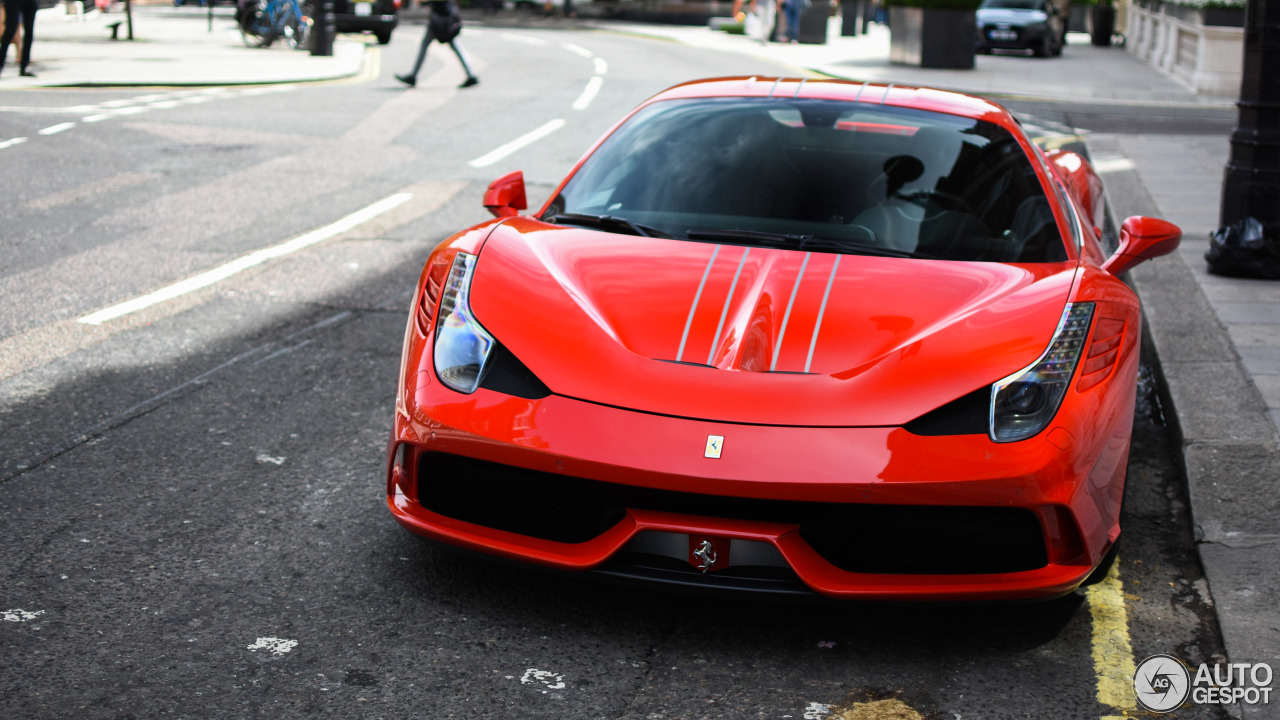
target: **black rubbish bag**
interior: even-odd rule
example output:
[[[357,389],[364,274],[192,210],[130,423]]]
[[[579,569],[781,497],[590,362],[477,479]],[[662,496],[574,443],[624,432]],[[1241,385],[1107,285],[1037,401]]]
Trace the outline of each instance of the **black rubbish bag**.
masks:
[[[1268,279],[1280,279],[1280,223],[1269,223],[1265,225],[1252,216],[1231,225],[1218,229],[1210,234],[1211,241],[1210,248],[1205,256],[1211,273],[1227,276]]]

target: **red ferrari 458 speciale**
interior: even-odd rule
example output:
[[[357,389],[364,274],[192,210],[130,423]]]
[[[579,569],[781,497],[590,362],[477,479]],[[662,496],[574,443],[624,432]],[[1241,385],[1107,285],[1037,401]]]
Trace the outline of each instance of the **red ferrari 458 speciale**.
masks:
[[[456,234],[436,247],[424,267],[408,324],[388,460],[387,502],[396,520],[416,534],[465,549],[546,566],[691,587],[881,600],[980,600],[1054,597],[1100,575],[1114,558],[1134,410],[1141,324],[1138,297],[1119,277],[1131,266],[1176,248],[1180,229],[1159,219],[1128,218],[1110,255],[1103,250],[1104,202],[1100,181],[1083,156],[1034,146],[1008,111],[986,100],[937,90],[839,81],[742,77],[683,83],[644,102],[597,142],[536,214],[526,215],[523,176],[514,172],[491,185],[484,202],[496,218]]]

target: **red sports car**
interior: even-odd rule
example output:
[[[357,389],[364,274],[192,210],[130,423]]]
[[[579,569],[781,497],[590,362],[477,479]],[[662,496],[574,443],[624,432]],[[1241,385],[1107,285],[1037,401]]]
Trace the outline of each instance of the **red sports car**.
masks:
[[[1164,220],[1134,217],[1123,222],[1118,250],[1108,256],[1099,244],[1105,206],[1098,177],[1079,154],[1038,150],[1007,111],[983,99],[929,89],[837,81],[742,77],[677,85],[642,104],[597,142],[536,214],[526,216],[523,177],[514,172],[491,185],[484,201],[496,218],[451,236],[433,251],[423,270],[408,325],[388,459],[388,504],[396,520],[413,533],[466,549],[541,565],[686,586],[849,598],[963,600],[1050,597],[1068,593],[1114,559],[1135,399],[1141,317],[1137,296],[1117,277],[1142,260],[1173,251],[1182,233]]]

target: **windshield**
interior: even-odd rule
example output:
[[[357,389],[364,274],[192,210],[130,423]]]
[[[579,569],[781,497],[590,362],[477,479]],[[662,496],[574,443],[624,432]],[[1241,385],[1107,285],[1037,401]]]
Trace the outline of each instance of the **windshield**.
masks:
[[[605,217],[612,231],[624,220],[681,239],[756,245],[765,235],[799,243],[812,238],[819,251],[856,252],[857,246],[881,247],[893,254],[971,261],[1050,262],[1066,260],[1066,252],[1047,199],[1026,153],[1006,130],[992,123],[943,114],[853,102],[770,98],[710,98],[661,101],[644,108],[609,137],[583,164],[542,216],[553,223],[560,214]]]

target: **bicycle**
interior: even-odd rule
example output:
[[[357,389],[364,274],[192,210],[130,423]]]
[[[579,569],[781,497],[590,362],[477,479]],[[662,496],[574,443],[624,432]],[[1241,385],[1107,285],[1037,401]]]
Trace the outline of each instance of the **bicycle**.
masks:
[[[268,47],[277,39],[283,37],[293,49],[303,49],[307,47],[312,23],[312,19],[304,13],[297,0],[251,0],[242,5],[238,15],[238,22],[244,43],[250,47]]]

